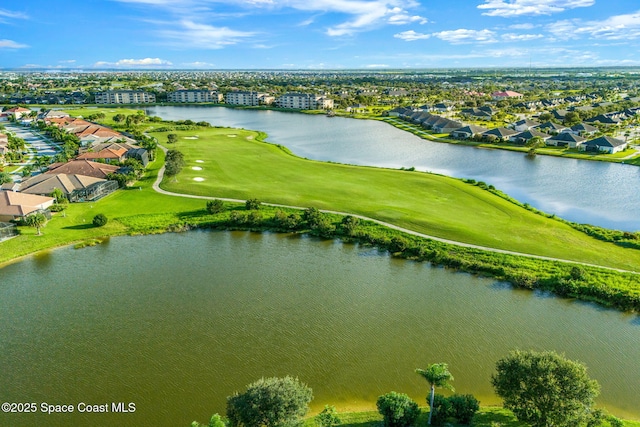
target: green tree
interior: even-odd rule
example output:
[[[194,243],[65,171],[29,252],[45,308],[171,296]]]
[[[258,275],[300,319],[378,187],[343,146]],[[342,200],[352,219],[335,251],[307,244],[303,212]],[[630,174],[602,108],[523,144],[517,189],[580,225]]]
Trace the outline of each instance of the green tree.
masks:
[[[248,210],[259,210],[261,205],[261,203],[258,199],[254,198],[252,199],[250,199],[246,200],[245,205],[245,209]]]
[[[119,123],[120,123],[126,120],[126,116],[123,114],[118,113],[120,114],[115,114],[112,119],[113,119],[114,122]]]
[[[430,385],[430,393],[429,400],[430,410],[428,424],[431,425],[432,414],[433,410],[433,401],[436,387],[441,388],[446,388],[454,392],[454,387],[448,382],[454,380],[453,375],[449,372],[447,363],[437,363],[428,365],[426,369],[416,369],[416,373],[423,377]]]
[[[564,118],[564,124],[568,126],[571,126],[580,123],[581,119],[580,114],[579,116],[578,112],[573,111],[569,111],[571,112],[567,112]]]
[[[379,397],[376,404],[378,411],[383,417],[383,425],[386,427],[409,427],[415,422],[420,412],[417,403],[410,398],[406,394],[398,393],[393,391]]]
[[[166,154],[165,163],[165,175],[170,177],[174,177],[180,173],[185,164],[184,157],[180,151],[176,150],[168,150]]]
[[[172,144],[177,142],[178,140],[178,135],[174,133],[171,133],[167,135],[167,143],[168,143]]]
[[[208,213],[212,214],[216,214],[224,211],[225,209],[224,203],[223,201],[218,199],[214,199],[214,200],[207,201],[206,205],[206,209]]]
[[[40,213],[36,213],[29,215],[25,220],[26,224],[37,229],[37,235],[41,235],[41,228],[45,225],[46,221],[46,218],[44,214]]]
[[[337,413],[335,406],[325,405],[324,409],[315,417],[316,424],[320,427],[335,427],[340,425],[341,421]]]
[[[50,196],[56,199],[56,204],[64,204],[68,203],[67,197],[66,196],[61,189],[57,188],[54,188],[54,189]]]
[[[516,350],[497,362],[496,367],[497,372],[492,377],[492,384],[496,392],[504,401],[504,407],[511,410],[519,420],[530,423],[534,427],[553,427],[576,426],[590,418],[595,397],[599,394],[599,384],[588,377],[585,366],[579,362],[569,360],[555,352],[550,351],[546,352],[522,351]]]
[[[210,418],[209,422],[206,426],[196,421],[192,421],[191,427],[226,427],[226,425],[220,415],[216,413]]]
[[[288,376],[283,378],[263,378],[249,385],[244,393],[237,393],[227,398],[227,415],[231,427],[293,427],[301,424],[301,419],[309,410],[308,404],[312,399],[312,390],[296,378]]]
[[[100,213],[100,214],[95,215],[92,221],[93,225],[96,227],[101,227],[107,224],[108,220],[108,219],[105,215]]]
[[[13,179],[12,179],[10,174],[6,172],[0,172],[0,185],[13,182]]]

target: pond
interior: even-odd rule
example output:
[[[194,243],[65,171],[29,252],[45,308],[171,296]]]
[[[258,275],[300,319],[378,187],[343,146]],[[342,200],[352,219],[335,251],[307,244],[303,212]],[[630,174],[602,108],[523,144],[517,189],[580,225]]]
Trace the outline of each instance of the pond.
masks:
[[[513,349],[555,350],[587,364],[590,376],[603,386],[597,402],[618,416],[640,418],[640,368],[640,323],[638,317],[544,294],[512,289],[504,283],[394,258],[370,248],[287,234],[200,231],[177,234],[112,238],[103,245],[78,250],[68,247],[32,256],[0,269],[0,386],[2,401],[71,404],[135,403],[135,413],[71,414],[0,414],[0,425],[98,426],[189,425],[192,420],[206,421],[215,412],[224,413],[226,397],[260,377],[295,375],[314,389],[314,411],[330,403],[341,409],[374,408],[377,396],[392,390],[407,393],[424,406],[428,386],[413,370],[435,362],[448,362],[457,392],[475,394],[483,404],[499,404],[489,383],[496,361]]]

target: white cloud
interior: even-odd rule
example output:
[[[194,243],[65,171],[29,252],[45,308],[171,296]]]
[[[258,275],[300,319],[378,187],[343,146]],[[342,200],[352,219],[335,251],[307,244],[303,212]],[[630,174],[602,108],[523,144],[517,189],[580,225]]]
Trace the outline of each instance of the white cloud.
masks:
[[[486,29],[482,30],[459,29],[457,30],[452,30],[433,33],[432,36],[436,37],[453,44],[476,43],[489,43],[496,42],[495,32]]]
[[[394,34],[394,37],[397,38],[407,41],[413,41],[423,39],[427,39],[431,37],[431,35],[429,34],[418,33],[413,30],[409,30],[400,33]]]
[[[524,23],[522,24],[515,24],[511,25],[508,27],[509,29],[522,30],[529,30],[537,27],[536,26],[536,25],[529,23]]]
[[[155,67],[159,66],[164,67],[174,65],[169,61],[158,58],[144,58],[142,59],[122,59],[116,62],[97,61],[94,65],[94,67],[105,67],[122,68]]]
[[[4,9],[0,9],[0,22],[7,22],[2,18],[21,19],[28,19],[27,15],[21,12],[17,12],[11,11]]]
[[[588,7],[595,4],[595,0],[485,0],[485,3],[476,7],[486,11],[481,14],[489,16],[512,17],[516,16],[529,15],[535,16],[540,15],[549,15],[580,7]]]
[[[544,35],[540,34],[524,34],[506,33],[501,36],[502,39],[509,42],[510,41],[524,41],[533,40],[537,39],[544,38]]]
[[[366,64],[368,65],[364,65],[364,68],[372,69],[389,68],[389,65],[387,64]]]
[[[0,39],[0,49],[17,49],[26,48],[30,46],[24,44],[18,43],[12,40],[4,39]]]
[[[547,26],[547,30],[559,38],[564,39],[578,38],[581,36],[588,36],[596,39],[615,40],[628,40],[640,38],[640,11],[631,14],[617,15],[598,21],[584,21],[579,19],[565,20],[558,21]]]
[[[425,24],[428,20],[422,16],[410,14],[407,9],[417,8],[420,4],[415,0],[272,0],[130,0],[115,0],[125,3],[137,3],[161,7],[179,16],[184,20],[199,21],[203,18],[193,11],[196,7],[200,11],[206,11],[208,16],[215,16],[208,5],[219,3],[242,8],[250,13],[260,13],[260,9],[294,9],[299,11],[326,14],[340,14],[348,16],[345,20],[324,30],[328,36],[346,36],[376,28],[382,25],[403,25],[411,23]],[[313,17],[303,21],[299,24],[303,26],[311,25],[314,21]]]
[[[177,46],[186,46],[207,49],[219,49],[229,45],[234,45],[244,39],[253,37],[256,33],[233,30],[227,27],[216,27],[205,24],[201,24],[188,20],[184,20],[177,23],[181,28],[177,30],[163,30],[159,33],[166,38],[174,41]]]

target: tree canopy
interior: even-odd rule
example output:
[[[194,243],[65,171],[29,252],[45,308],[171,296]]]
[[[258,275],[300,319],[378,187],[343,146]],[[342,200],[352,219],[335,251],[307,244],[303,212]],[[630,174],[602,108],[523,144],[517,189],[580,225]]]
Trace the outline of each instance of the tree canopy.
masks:
[[[312,390],[296,378],[288,376],[283,378],[263,378],[249,385],[244,393],[237,393],[227,398],[227,415],[230,427],[292,427],[300,424],[300,420],[309,410],[308,404],[312,399]]]
[[[592,406],[599,391],[599,384],[588,377],[585,366],[579,362],[569,360],[554,352],[513,351],[506,357],[498,361],[496,365],[497,372],[492,377],[492,384],[496,392],[504,401],[504,407],[511,410],[519,420],[530,423],[534,427],[552,427],[576,426],[592,417]]]

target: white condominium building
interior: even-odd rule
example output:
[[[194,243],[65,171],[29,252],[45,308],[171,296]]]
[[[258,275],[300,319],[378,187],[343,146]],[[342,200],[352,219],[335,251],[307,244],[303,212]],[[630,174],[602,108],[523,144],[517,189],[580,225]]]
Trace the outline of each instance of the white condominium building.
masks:
[[[141,91],[125,90],[120,91],[112,91],[100,92],[95,94],[96,104],[130,104],[153,103],[157,100],[154,94]]]

